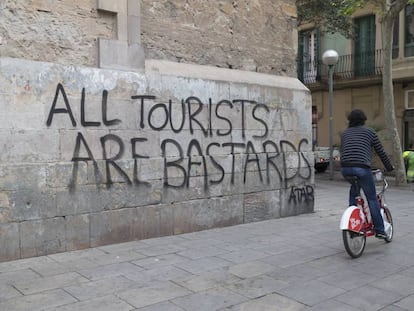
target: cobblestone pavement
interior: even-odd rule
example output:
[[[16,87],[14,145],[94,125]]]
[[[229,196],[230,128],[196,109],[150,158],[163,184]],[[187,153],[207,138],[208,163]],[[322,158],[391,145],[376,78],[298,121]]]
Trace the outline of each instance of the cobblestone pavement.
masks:
[[[387,201],[393,215],[395,226],[394,242],[388,243],[369,237],[364,254],[359,259],[351,259],[344,250],[339,225],[340,217],[346,205],[348,194],[348,185],[337,176],[331,182],[326,173],[315,175],[315,213],[193,233],[131,242],[66,253],[0,263],[0,310],[10,311],[19,310],[100,310],[183,311],[244,310],[248,311],[287,310],[349,311],[362,310],[414,310],[414,193],[410,187],[398,188],[392,185],[387,193]]]

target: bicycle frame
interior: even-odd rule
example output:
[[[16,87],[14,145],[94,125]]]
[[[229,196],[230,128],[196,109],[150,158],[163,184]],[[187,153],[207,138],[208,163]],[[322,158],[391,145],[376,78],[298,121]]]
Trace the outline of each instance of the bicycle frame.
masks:
[[[348,230],[356,233],[361,234],[368,236],[373,236],[375,233],[373,229],[373,225],[368,205],[364,201],[362,197],[357,197],[357,205],[349,206],[344,212],[341,218],[340,227],[341,230]]]

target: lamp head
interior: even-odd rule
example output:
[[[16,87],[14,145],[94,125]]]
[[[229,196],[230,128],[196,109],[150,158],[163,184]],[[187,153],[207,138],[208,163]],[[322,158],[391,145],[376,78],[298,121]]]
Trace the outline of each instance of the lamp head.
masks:
[[[322,60],[324,64],[329,66],[336,65],[338,61],[339,57],[338,52],[332,49],[329,49],[325,51],[322,56]]]

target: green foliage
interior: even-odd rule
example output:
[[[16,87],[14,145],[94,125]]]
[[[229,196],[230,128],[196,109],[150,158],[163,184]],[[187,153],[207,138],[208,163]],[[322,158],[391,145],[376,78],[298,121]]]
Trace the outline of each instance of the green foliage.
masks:
[[[336,33],[340,33],[347,37],[352,37],[353,31],[353,26],[351,16],[355,11],[370,2],[378,5],[383,8],[382,16],[393,9],[395,9],[393,13],[396,15],[406,4],[414,4],[414,0],[392,0],[388,2],[388,0],[332,0],[328,1],[324,0],[296,0],[296,2],[298,13],[298,26],[311,22],[315,24],[315,27],[319,27],[323,26],[325,32]]]
[[[298,10],[298,23],[299,25],[310,22],[314,23],[316,27],[324,26],[324,31],[334,33],[338,32],[341,33],[347,37],[351,37],[353,32],[351,20],[351,16],[355,11],[355,10],[363,5],[364,1],[362,0],[333,0],[329,1],[323,0],[297,0],[296,2]]]
[[[368,123],[367,126],[373,129],[381,139],[382,140],[386,140],[387,137],[385,129],[386,131],[386,126],[383,124],[372,123]],[[385,131],[385,134],[384,132]]]
[[[364,3],[364,1],[362,0],[343,0],[339,2],[341,2],[341,5],[337,8],[342,12],[340,13],[348,16],[352,15],[355,11],[357,9],[362,7]]]

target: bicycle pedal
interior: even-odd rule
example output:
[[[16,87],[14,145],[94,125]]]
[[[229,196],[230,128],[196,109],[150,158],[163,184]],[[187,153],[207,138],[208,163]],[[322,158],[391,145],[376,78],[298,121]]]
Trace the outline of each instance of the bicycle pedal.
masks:
[[[384,233],[377,233],[376,232],[375,237],[381,239],[386,239],[387,237],[388,236]]]

